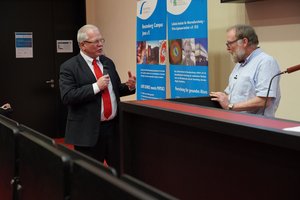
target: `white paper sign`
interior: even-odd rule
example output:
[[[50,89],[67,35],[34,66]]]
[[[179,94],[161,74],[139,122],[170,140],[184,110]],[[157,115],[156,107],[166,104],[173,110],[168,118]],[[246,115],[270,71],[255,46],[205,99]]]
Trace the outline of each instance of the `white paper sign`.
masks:
[[[57,40],[57,53],[72,53],[73,51],[73,41],[71,40]]]

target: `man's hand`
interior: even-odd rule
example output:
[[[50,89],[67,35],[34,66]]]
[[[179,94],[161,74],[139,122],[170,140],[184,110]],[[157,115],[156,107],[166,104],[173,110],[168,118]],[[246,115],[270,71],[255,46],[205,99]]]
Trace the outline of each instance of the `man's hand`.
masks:
[[[136,87],[136,76],[132,75],[131,71],[128,71],[128,77],[129,77],[127,82],[126,83],[126,84],[130,90],[134,90]]]
[[[110,78],[108,74],[105,75],[101,77],[97,80],[97,84],[100,90],[103,90],[108,87],[110,80]]]
[[[5,110],[10,109],[11,109],[11,105],[8,103],[7,103],[2,106],[0,107]]]
[[[222,108],[224,109],[228,109],[229,102],[228,97],[225,93],[221,92],[211,92],[210,95],[212,97],[211,100],[214,101],[218,101]]]

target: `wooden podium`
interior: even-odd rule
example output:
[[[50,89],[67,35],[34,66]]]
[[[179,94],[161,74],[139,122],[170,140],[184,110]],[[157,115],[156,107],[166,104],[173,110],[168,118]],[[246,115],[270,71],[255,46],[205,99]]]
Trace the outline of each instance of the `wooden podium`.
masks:
[[[261,116],[246,114],[223,110],[212,104],[208,98],[192,98],[194,99],[158,100],[153,100],[121,102],[120,109],[121,152],[121,172],[133,176],[180,199],[203,199],[207,200],[224,199],[236,200],[271,199],[300,199],[300,133],[284,131],[283,128],[300,126],[300,122],[268,118]]]

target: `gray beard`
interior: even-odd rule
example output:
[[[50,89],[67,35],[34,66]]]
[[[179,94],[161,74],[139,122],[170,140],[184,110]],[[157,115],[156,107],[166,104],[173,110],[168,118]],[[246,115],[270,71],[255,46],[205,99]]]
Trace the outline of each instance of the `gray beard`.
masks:
[[[237,49],[237,51],[232,53],[231,56],[231,58],[232,62],[237,63],[243,60],[244,60],[245,52],[245,50],[244,49],[240,50],[242,49]]]

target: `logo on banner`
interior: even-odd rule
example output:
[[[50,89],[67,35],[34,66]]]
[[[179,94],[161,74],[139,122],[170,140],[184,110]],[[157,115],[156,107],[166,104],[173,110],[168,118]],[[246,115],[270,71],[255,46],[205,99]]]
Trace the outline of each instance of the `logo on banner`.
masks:
[[[192,0],[168,0],[167,5],[167,11],[172,14],[175,15],[179,15],[183,13],[189,6]]]
[[[157,4],[157,0],[141,0],[137,2],[137,17],[144,20],[148,19],[153,13],[155,9]]]

